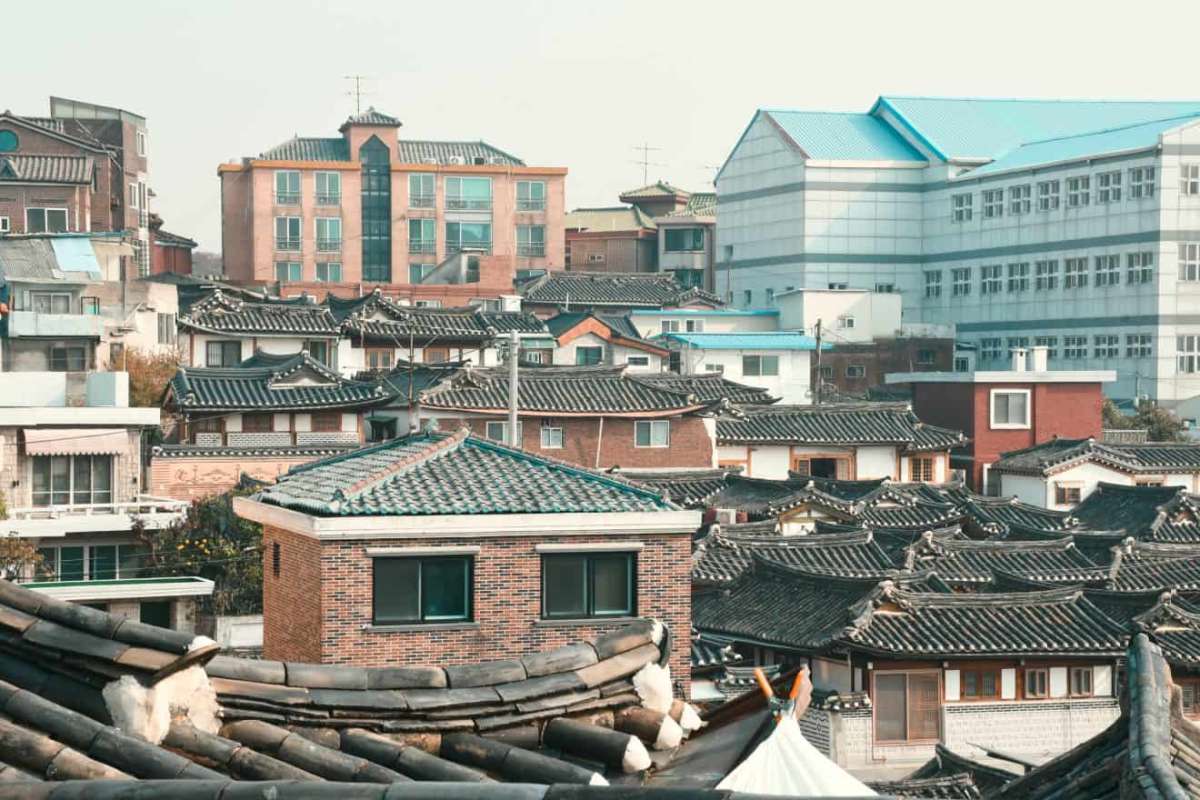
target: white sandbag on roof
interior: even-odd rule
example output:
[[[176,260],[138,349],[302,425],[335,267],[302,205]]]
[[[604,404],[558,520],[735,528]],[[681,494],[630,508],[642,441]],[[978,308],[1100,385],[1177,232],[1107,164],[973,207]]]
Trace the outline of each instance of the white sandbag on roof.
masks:
[[[788,714],[780,722],[767,740],[761,744],[735,769],[718,784],[717,788],[742,792],[770,795],[837,797],[863,797],[876,796],[875,792],[827,758],[805,739],[796,720]]]

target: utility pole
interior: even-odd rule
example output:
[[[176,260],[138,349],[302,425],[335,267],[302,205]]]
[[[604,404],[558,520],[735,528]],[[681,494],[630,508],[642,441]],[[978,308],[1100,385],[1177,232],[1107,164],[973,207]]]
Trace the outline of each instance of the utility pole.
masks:
[[[663,164],[649,161],[649,152],[662,150],[660,148],[651,146],[646,142],[641,145],[632,147],[636,151],[641,151],[643,157],[639,160],[634,160],[632,163],[641,165],[643,169],[643,183],[648,184],[648,166],[664,166]]]
[[[822,336],[822,322],[819,318],[815,324],[816,362],[816,375],[814,387],[814,405],[819,405],[821,401],[821,383],[822,379],[821,366]]]
[[[514,330],[510,333],[509,356],[509,401],[507,435],[508,445],[515,448],[520,446],[517,436],[518,423],[519,359],[519,332]]]
[[[367,76],[355,74],[344,76],[344,80],[353,81],[354,87],[351,91],[346,92],[347,95],[355,97],[355,102],[356,114],[361,113],[361,99],[364,92],[361,85],[363,80],[367,79]]]

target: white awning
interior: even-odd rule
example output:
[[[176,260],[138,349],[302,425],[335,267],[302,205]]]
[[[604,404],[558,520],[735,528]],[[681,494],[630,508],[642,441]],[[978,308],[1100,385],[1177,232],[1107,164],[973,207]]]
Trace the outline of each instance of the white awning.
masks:
[[[24,429],[25,449],[27,455],[58,455],[119,454],[128,450],[128,435],[126,429],[75,428],[39,428],[35,429]]]

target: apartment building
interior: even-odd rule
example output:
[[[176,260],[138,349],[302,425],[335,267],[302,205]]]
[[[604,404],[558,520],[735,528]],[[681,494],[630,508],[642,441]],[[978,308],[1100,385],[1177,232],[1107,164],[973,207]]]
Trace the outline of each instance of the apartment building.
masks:
[[[300,284],[420,284],[446,259],[462,252],[502,258],[510,291],[515,270],[557,268],[563,264],[562,236],[565,168],[529,166],[514,156],[481,141],[461,142],[403,140],[398,137],[399,120],[372,108],[348,118],[333,138],[296,137],[251,158],[220,165],[223,251],[226,277],[236,281]]]
[[[1105,388],[1112,398],[1150,397],[1193,418],[1200,393],[1200,329],[1194,321],[1200,290],[1200,103],[1193,102],[1044,101],[881,97],[867,114],[759,109],[718,175],[719,291],[741,306],[761,305],[785,286],[900,292],[906,322],[956,323],[959,338],[975,345],[981,369],[1005,360],[1011,347],[1046,346],[1054,368],[1116,370],[1118,379]]]
[[[146,275],[150,273],[151,249],[149,198],[148,130],[145,117],[122,109],[51,96],[49,117],[17,115],[7,111],[0,113],[0,233],[127,232],[134,246],[130,274]]]
[[[7,504],[7,517],[0,521],[0,534],[34,540],[43,563],[19,576],[32,589],[57,598],[102,607],[114,613],[165,627],[191,631],[195,624],[195,599],[212,593],[212,581],[190,576],[147,578],[150,545],[138,536],[137,526],[150,533],[170,526],[183,518],[187,504],[145,494],[142,473],[142,431],[158,427],[159,409],[128,406],[128,376],[125,372],[55,371],[39,370],[0,379],[0,492]]]

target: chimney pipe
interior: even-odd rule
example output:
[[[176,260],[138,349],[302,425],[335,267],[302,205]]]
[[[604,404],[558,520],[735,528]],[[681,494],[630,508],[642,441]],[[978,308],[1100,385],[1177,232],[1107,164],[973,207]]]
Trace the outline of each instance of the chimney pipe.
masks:
[[[1026,364],[1027,352],[1026,348],[1017,347],[1010,349],[1012,371],[1017,372],[1022,372],[1026,371]]]
[[[1048,369],[1048,347],[1043,345],[1030,347],[1028,358],[1028,370],[1034,372],[1046,372]]]

